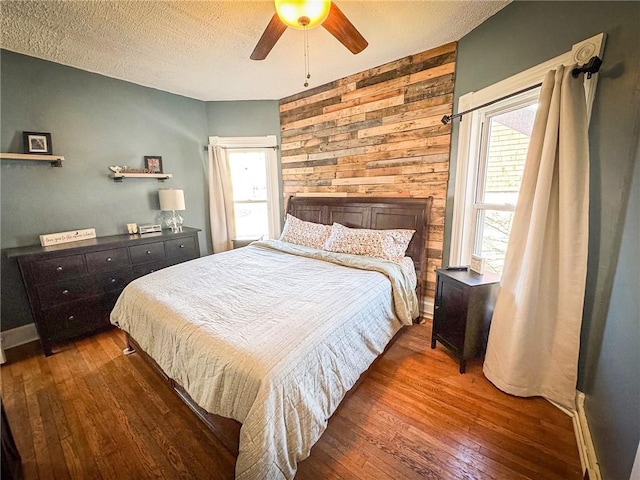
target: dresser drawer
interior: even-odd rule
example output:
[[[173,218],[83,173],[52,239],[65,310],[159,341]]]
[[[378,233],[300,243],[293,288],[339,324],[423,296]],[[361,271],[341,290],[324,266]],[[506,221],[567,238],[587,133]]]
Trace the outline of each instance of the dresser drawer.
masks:
[[[126,246],[125,248],[121,248],[99,251],[86,254],[87,268],[89,273],[104,272],[118,269],[129,265],[129,259]]]
[[[133,274],[134,278],[137,278],[159,270],[164,268],[173,264],[170,260],[163,260],[156,262],[139,265],[135,265],[133,268]]]
[[[90,285],[87,277],[83,276],[64,280],[57,282],[48,284],[40,285],[37,288],[41,308],[45,309],[69,302],[75,301],[83,298],[90,294]]]
[[[139,264],[157,261],[165,258],[165,251],[164,242],[160,241],[158,242],[128,247],[131,255],[131,260],[133,264]]]
[[[192,258],[197,256],[195,239],[192,237],[188,237],[186,238],[182,238],[171,240],[165,242],[166,254],[167,258],[180,257],[190,257]]]
[[[112,272],[96,275],[93,282],[95,292],[98,294],[122,290],[133,278],[133,274],[131,268],[128,268]]]
[[[32,265],[33,277],[37,283],[47,283],[84,274],[86,272],[85,267],[84,260],[82,255],[71,255],[53,259],[36,261]]]
[[[108,317],[104,309],[102,299],[95,299],[70,303],[64,306],[50,309],[43,312],[43,324],[47,337],[53,341],[60,341],[89,333],[109,326]]]

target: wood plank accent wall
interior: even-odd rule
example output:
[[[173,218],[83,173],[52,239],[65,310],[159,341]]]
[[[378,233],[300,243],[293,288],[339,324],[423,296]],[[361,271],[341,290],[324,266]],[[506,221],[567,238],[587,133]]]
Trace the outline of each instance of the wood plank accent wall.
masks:
[[[429,235],[426,295],[433,298],[435,287],[434,269],[441,266],[447,181],[448,181],[451,125],[441,125],[442,115],[452,113],[456,52],[457,43],[452,43],[377,67],[283,99],[280,103],[282,176],[285,198],[291,195],[324,196],[359,196],[434,197]]]

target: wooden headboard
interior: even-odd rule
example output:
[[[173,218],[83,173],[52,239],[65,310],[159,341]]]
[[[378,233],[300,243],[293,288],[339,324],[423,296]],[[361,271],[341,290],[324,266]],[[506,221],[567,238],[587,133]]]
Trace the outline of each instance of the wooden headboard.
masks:
[[[302,220],[330,225],[335,222],[353,228],[386,229],[410,229],[416,231],[405,254],[413,259],[418,274],[419,288],[419,300],[421,305],[423,288],[426,271],[426,248],[432,197],[424,198],[361,197],[302,197],[294,196],[288,198],[287,209],[288,213]]]

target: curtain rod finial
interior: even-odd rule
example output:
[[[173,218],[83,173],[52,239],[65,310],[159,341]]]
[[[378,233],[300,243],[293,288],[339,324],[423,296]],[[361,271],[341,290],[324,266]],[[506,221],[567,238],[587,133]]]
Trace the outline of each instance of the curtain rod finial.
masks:
[[[583,65],[572,70],[572,77],[577,78],[580,73],[587,73],[587,79],[590,79],[594,73],[598,73],[601,66],[603,62],[598,56],[593,56],[587,63]]]

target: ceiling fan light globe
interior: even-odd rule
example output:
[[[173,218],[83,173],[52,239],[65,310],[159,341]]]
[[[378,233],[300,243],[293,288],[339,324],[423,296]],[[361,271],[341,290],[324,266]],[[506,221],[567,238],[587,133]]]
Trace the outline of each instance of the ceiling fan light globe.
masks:
[[[310,29],[320,26],[325,21],[328,16],[331,5],[331,0],[275,0],[275,6],[277,14],[283,23],[293,28],[301,30],[305,28]],[[303,19],[302,23],[299,19]]]

